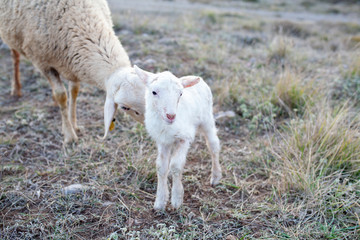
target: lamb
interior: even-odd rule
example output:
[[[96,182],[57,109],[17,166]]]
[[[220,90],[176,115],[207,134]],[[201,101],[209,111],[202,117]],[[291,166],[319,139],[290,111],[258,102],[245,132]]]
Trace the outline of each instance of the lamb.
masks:
[[[205,136],[212,160],[211,176],[210,185],[217,185],[222,177],[221,168],[219,161],[220,142],[217,136],[212,107],[212,94],[210,88],[200,77],[194,76],[187,76],[178,78],[168,71],[156,74],[151,73],[134,66],[135,71],[139,77],[146,84],[145,103],[145,126],[148,133],[156,142],[158,151],[158,155],[156,161],[157,174],[158,180],[156,198],[154,205],[154,209],[159,210],[164,210],[168,200],[169,193],[167,183],[168,174],[170,169],[173,181],[171,196],[171,205],[176,209],[180,207],[183,201],[183,196],[184,192],[181,180],[184,166],[186,161],[186,155],[191,143],[194,139],[197,129],[199,129]]]
[[[62,128],[65,144],[78,139],[76,132],[78,128],[76,120],[76,100],[81,82],[92,84],[106,91],[106,99],[104,107],[104,114],[105,138],[108,133],[110,125],[116,110],[119,107],[127,112],[137,121],[144,122],[144,86],[131,67],[129,58],[113,30],[109,7],[105,0],[31,0],[27,1],[9,0],[0,0],[0,35],[2,39],[11,49],[14,65],[14,73],[11,94],[20,97],[21,93],[21,87],[19,69],[19,62],[20,54],[29,59],[49,81],[52,88],[53,98],[60,108],[62,119]],[[68,97],[61,78],[69,79],[69,113],[67,102]]]

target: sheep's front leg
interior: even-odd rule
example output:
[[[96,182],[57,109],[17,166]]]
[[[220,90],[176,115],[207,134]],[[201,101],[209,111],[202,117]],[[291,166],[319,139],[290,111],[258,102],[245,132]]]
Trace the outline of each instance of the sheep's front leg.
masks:
[[[161,145],[159,143],[158,148],[158,155],[156,161],[157,175],[158,179],[157,188],[156,199],[154,205],[154,209],[157,210],[164,210],[168,200],[169,194],[168,186],[167,182],[169,166],[169,161],[171,150],[171,146]]]
[[[62,129],[64,136],[64,143],[68,143],[79,140],[75,132],[69,119],[67,103],[67,97],[66,90],[60,78],[59,74],[55,69],[51,68],[50,69],[43,71],[43,73],[47,78],[52,86],[52,90],[54,99],[59,106],[60,108],[62,120]]]
[[[19,97],[21,96],[21,91],[20,72],[19,68],[20,58],[20,53],[13,49],[11,51],[12,55],[14,68],[14,73],[11,88],[11,95]]]
[[[176,209],[180,207],[183,202],[184,189],[183,188],[182,181],[182,177],[184,166],[186,161],[186,157],[190,144],[189,142],[182,140],[180,140],[176,145],[170,163],[170,168],[173,181],[172,190],[171,202],[172,206]]]
[[[76,109],[76,101],[78,94],[80,86],[80,84],[81,83],[77,82],[70,81],[69,84],[70,99],[69,100],[69,115],[72,126],[73,126],[74,130],[78,131],[80,130],[77,124]]]

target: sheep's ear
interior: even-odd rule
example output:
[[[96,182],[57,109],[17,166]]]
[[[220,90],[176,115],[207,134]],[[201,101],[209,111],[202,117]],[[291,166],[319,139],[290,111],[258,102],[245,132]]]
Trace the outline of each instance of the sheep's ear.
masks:
[[[111,123],[114,117],[116,110],[118,106],[114,101],[113,97],[111,97],[107,96],[106,99],[104,107],[104,121],[105,133],[103,138],[104,140],[107,136],[109,129]]]
[[[184,76],[186,77],[181,77],[180,79],[182,84],[184,88],[190,87],[194,85],[195,85],[200,82],[200,77],[194,76]]]
[[[134,68],[135,72],[142,81],[146,84],[150,83],[150,79],[152,79],[154,75],[154,74],[141,69],[141,68],[137,67],[139,66],[134,65]]]

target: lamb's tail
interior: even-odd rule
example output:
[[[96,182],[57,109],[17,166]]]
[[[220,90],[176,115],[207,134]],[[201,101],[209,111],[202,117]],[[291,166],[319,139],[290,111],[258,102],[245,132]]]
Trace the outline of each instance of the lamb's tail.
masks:
[[[235,117],[235,112],[231,111],[221,111],[214,114],[215,121],[216,120],[223,118],[231,118]]]

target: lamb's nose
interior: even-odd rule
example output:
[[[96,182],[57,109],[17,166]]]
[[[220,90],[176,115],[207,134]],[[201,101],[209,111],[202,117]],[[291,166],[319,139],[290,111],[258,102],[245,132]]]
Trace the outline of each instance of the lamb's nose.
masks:
[[[174,120],[176,116],[176,114],[166,114],[167,118],[170,120]]]

